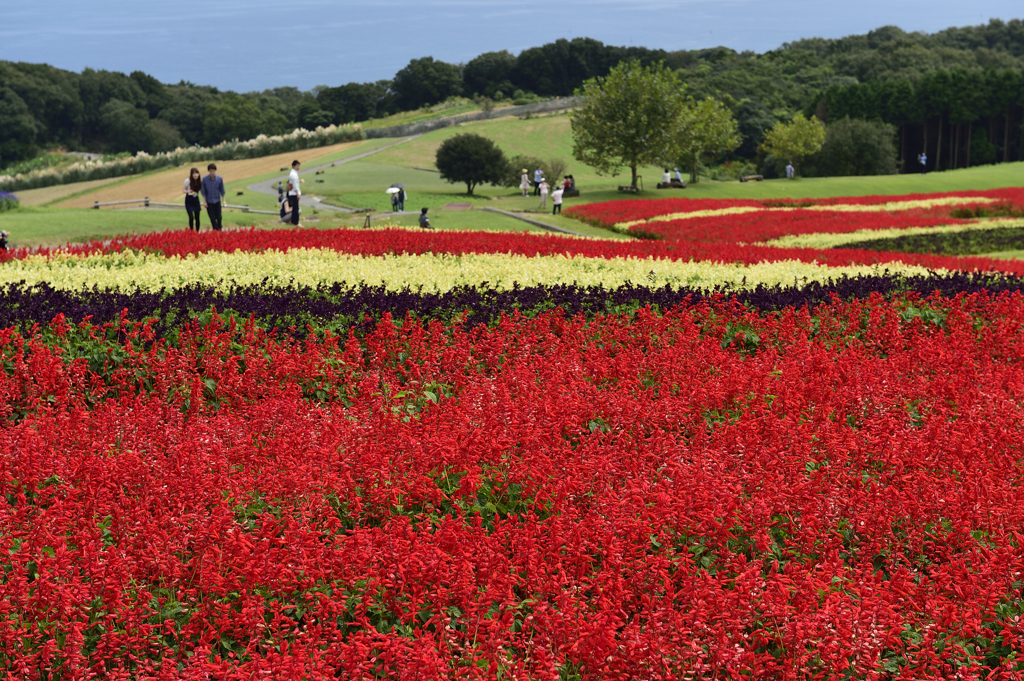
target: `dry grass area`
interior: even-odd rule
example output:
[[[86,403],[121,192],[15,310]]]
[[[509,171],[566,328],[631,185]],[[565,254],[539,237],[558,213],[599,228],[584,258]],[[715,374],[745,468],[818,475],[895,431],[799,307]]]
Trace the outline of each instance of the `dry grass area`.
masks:
[[[179,167],[132,179],[115,187],[100,188],[96,191],[59,203],[57,207],[70,208],[91,208],[95,202],[125,201],[146,198],[158,202],[183,202],[182,184],[188,176],[189,167]],[[314,164],[318,159],[362,143],[348,142],[331,146],[295,151],[259,158],[228,161],[216,161],[218,172],[227,182],[271,173],[290,166],[291,161],[298,158],[306,165]],[[209,161],[195,163],[203,175],[207,174],[206,167]]]
[[[98,180],[88,181],[20,191],[15,192],[23,206],[43,206],[75,194],[119,182],[124,178],[108,178]]]

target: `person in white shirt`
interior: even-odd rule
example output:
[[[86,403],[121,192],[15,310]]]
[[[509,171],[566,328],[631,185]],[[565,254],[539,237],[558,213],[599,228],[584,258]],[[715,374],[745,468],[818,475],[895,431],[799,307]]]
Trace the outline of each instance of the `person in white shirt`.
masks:
[[[290,187],[287,192],[289,206],[291,213],[291,224],[297,227],[301,227],[299,220],[299,199],[301,195],[300,184],[304,181],[299,178],[298,172],[301,164],[299,160],[294,160],[291,165],[288,182]]]
[[[560,214],[562,206],[564,189],[560,186],[556,186],[556,189],[551,194],[553,205],[553,210],[552,214]]]
[[[538,208],[546,210],[546,205],[550,187],[546,180],[542,179],[539,185],[540,199],[540,203]]]

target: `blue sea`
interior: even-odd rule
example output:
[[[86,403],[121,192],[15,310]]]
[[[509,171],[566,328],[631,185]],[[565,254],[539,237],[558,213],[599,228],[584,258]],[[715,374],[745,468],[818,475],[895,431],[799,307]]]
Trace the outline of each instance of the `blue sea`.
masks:
[[[389,79],[412,59],[426,56],[461,64],[486,51],[509,50],[512,54],[561,38],[590,37],[612,45],[626,45],[675,50],[725,46],[738,50],[768,51],[800,38],[857,35],[888,24],[910,31],[934,32],[948,27],[983,24],[994,18],[1009,20],[1024,15],[1019,0],[979,0],[967,3],[956,0],[861,0],[843,3],[800,0],[474,0],[349,0],[343,3],[326,0],[218,0],[192,3],[119,0],[40,0],[16,3],[8,0],[0,21],[0,59],[49,64],[77,72],[86,67],[126,72],[141,70],[168,84],[184,81],[244,92],[290,85],[306,91],[316,86]]]

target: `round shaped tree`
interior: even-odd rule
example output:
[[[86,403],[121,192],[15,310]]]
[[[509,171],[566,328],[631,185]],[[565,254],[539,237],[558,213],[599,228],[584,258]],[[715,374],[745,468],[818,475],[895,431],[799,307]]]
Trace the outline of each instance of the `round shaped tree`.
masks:
[[[465,183],[467,187],[467,194],[472,195],[475,187],[481,183],[489,183],[496,186],[501,184],[507,171],[508,163],[502,151],[490,139],[471,133],[465,133],[454,136],[443,142],[436,153],[435,165],[440,172],[442,178],[451,183]]]

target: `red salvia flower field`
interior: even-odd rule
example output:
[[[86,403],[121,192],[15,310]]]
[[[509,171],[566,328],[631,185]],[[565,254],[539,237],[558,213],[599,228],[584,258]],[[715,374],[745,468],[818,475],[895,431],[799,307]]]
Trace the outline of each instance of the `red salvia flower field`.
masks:
[[[0,535],[0,666],[9,678],[104,679],[679,679],[714,678],[1015,679],[1024,677],[1024,463],[1024,294],[983,292],[948,296],[878,295],[763,313],[722,296],[658,311],[568,317],[556,308],[527,317],[514,310],[492,325],[384,317],[339,337],[310,327],[302,340],[211,311],[158,338],[147,320],[54,319],[48,326],[0,330]],[[363,253],[499,248],[531,254],[577,252],[717,253],[721,259],[798,250],[743,245],[725,217],[691,224],[653,223],[665,239],[622,244],[497,234],[447,235],[404,232],[258,232],[130,237],[101,248],[138,248],[179,255],[217,248],[259,249],[307,238],[324,247]],[[841,224],[826,212],[796,210],[746,222],[749,235],[793,233],[809,222],[864,230],[868,213]],[[625,207],[599,206],[591,210],[620,222]],[[903,216],[877,214],[891,229]],[[931,212],[909,211],[918,225]]]

